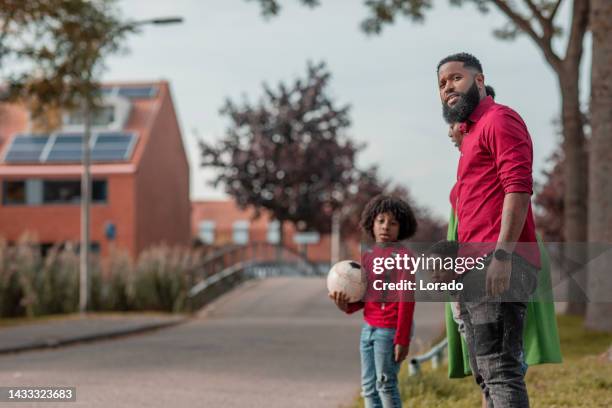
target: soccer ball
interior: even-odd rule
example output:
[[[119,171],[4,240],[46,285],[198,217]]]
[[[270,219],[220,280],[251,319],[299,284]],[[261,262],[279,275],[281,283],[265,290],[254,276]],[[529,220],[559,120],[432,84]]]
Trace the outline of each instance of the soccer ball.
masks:
[[[348,297],[350,302],[355,302],[362,299],[366,290],[366,278],[360,264],[354,261],[348,260],[344,260],[333,265],[328,274],[327,281],[327,287],[330,294],[334,292],[344,292]]]

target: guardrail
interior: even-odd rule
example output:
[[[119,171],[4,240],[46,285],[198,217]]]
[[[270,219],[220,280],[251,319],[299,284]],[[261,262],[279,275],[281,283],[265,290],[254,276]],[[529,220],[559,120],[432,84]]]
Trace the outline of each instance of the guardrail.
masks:
[[[448,344],[446,337],[445,339],[440,342],[425,353],[421,355],[416,356],[410,359],[409,366],[409,375],[415,375],[420,374],[421,364],[427,361],[431,360],[432,366],[433,369],[437,369],[442,362],[444,355],[445,350]]]
[[[248,245],[231,245],[207,255],[197,267],[193,268],[190,275],[191,285],[188,295],[189,308],[193,311],[201,307],[208,302],[231,289],[238,283],[246,279],[256,276],[262,276],[262,274],[252,273],[244,273],[251,271],[255,272],[255,268],[261,265],[289,268],[298,272],[302,275],[311,276],[320,275],[319,270],[305,257],[294,249],[262,242],[254,242]]]

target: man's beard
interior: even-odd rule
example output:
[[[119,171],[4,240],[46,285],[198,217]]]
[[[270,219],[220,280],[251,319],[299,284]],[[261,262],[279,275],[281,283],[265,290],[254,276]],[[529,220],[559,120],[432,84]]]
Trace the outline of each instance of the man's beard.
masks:
[[[475,81],[466,93],[454,92],[459,95],[459,100],[451,107],[445,102],[442,103],[443,107],[443,117],[448,124],[459,123],[465,122],[478,105],[480,101],[480,96],[478,88]]]

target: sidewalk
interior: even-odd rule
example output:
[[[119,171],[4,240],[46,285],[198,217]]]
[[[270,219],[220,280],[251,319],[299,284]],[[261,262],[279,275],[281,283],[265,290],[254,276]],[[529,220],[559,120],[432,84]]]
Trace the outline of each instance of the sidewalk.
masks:
[[[143,313],[133,313],[125,314],[117,313],[97,314],[93,313],[84,315],[71,315],[64,318],[60,317],[41,322],[26,323],[5,327],[0,327],[0,355],[4,354],[56,347],[82,342],[106,339],[150,331],[179,324],[188,320],[187,315],[182,315]]]

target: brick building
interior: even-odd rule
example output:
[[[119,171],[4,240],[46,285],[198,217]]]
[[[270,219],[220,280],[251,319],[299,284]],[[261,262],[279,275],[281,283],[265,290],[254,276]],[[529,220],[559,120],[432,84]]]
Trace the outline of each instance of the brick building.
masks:
[[[253,219],[254,213],[252,209],[241,210],[233,200],[218,200],[216,201],[193,201],[192,206],[192,235],[207,244],[222,245],[230,243],[235,244],[247,244],[251,242],[266,242],[274,244],[278,243],[280,238],[279,223],[271,219],[270,215],[264,211],[258,219]],[[331,257],[331,240],[329,234],[310,234],[306,237],[302,234],[302,238],[308,238],[311,243],[305,249],[309,260],[321,264],[329,264]],[[296,243],[296,234],[299,241],[299,234],[291,223],[287,222],[284,227],[284,245],[299,250],[304,250],[304,247]],[[342,241],[341,256],[345,258],[359,259],[359,242],[353,240],[348,242]]]
[[[91,140],[92,158],[91,172],[92,176],[91,235],[92,249],[106,255],[111,244],[126,249],[133,256],[153,244],[190,245],[189,167],[168,83],[161,81],[153,83],[109,83],[102,86],[103,107],[94,114]],[[63,114],[60,128],[48,133],[34,132],[27,110],[21,106],[3,104],[0,109],[0,236],[11,242],[18,240],[23,233],[30,232],[45,246],[66,241],[80,241],[80,190],[83,114],[76,112]]]

